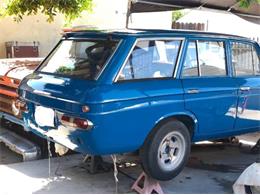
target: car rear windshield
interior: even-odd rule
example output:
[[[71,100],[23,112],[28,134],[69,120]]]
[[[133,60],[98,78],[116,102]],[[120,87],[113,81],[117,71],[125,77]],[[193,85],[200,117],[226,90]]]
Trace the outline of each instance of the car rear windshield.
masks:
[[[48,73],[50,73],[67,76],[74,77],[81,79],[91,80],[95,80],[101,72],[108,60],[114,52],[119,42],[120,41],[106,40],[91,40],[63,40],[42,64],[40,68],[37,71]]]

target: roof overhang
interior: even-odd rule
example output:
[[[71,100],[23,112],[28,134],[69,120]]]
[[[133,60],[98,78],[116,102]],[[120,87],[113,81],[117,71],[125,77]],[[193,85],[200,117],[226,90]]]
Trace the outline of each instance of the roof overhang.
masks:
[[[207,8],[227,11],[235,14],[247,20],[260,24],[260,4],[259,4],[255,2],[251,4],[248,8],[241,8],[237,0],[227,0],[223,1],[217,0],[166,0],[130,0],[130,13],[150,12],[165,11],[177,10],[184,9],[189,9],[202,7]]]

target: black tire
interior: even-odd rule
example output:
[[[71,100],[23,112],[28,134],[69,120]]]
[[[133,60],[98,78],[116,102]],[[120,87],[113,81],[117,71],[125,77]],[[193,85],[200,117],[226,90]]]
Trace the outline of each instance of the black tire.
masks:
[[[186,126],[181,122],[177,120],[171,120],[163,123],[154,128],[147,138],[144,144],[140,150],[140,157],[143,168],[146,174],[153,178],[158,180],[165,181],[170,180],[177,176],[183,169],[188,160],[190,152],[191,144],[191,138],[190,133]],[[166,147],[175,148],[168,145],[170,139],[165,139],[168,134],[170,137],[172,133],[173,135],[170,140],[173,140],[173,142],[176,142],[176,138],[174,141],[174,134],[181,138],[180,142],[184,143],[182,149],[178,149],[180,153],[174,168],[166,171],[165,168],[162,168],[163,166],[162,162],[170,164],[171,161],[169,160],[162,159],[162,153],[158,149],[166,146]],[[172,155],[168,155],[171,153],[171,149],[170,149],[169,154],[163,153],[163,155],[167,155],[172,157]],[[174,152],[175,153],[176,149]]]

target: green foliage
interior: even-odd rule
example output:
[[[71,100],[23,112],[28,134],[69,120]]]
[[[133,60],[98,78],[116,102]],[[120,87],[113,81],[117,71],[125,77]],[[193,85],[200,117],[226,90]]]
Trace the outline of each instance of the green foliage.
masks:
[[[252,3],[256,3],[260,4],[260,0],[236,0],[239,2],[239,6],[244,8],[248,8]]]
[[[4,0],[6,5],[4,13],[1,15],[15,16],[15,20],[17,21],[21,21],[24,15],[34,15],[38,13],[42,13],[46,15],[48,17],[47,21],[52,22],[57,14],[60,13],[64,15],[68,21],[70,21],[80,16],[81,13],[86,10],[91,12],[92,6],[92,0]]]
[[[62,74],[66,73],[69,73],[73,71],[73,68],[69,68],[65,66],[63,66],[59,68],[56,72],[57,73],[61,73],[59,74],[64,73]]]
[[[172,21],[174,22],[178,20],[179,19],[184,16],[184,15],[183,11],[177,10],[179,11],[173,11],[172,14]]]

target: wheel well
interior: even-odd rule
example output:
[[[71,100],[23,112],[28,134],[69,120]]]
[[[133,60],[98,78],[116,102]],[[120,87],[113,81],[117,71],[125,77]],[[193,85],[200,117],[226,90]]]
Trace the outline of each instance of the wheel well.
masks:
[[[156,126],[159,125],[159,126],[171,120],[177,120],[182,122],[188,129],[190,133],[191,139],[193,138],[195,128],[195,124],[194,120],[190,117],[186,115],[178,115],[174,116],[168,117],[160,121]]]

